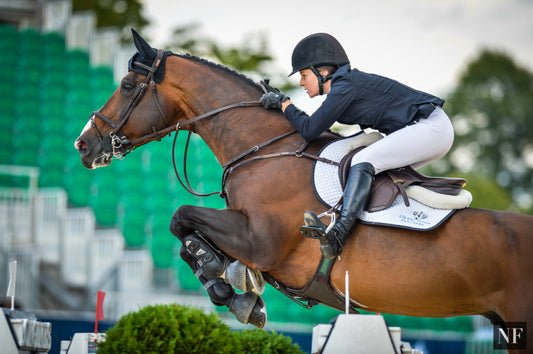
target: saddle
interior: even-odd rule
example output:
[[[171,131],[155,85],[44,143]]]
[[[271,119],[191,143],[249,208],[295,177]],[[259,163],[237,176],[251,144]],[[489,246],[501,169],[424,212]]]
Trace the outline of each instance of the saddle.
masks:
[[[462,178],[436,177],[432,177],[426,176],[418,172],[409,166],[399,168],[385,171],[376,175],[372,185],[371,191],[368,203],[365,210],[369,212],[374,212],[386,209],[391,205],[398,195],[400,194],[406,206],[410,205],[406,189],[410,186],[419,186],[434,192],[446,195],[457,196],[466,184],[466,180]],[[347,182],[352,157],[365,147],[360,147],[351,151],[342,158],[339,168],[339,178],[343,191]]]

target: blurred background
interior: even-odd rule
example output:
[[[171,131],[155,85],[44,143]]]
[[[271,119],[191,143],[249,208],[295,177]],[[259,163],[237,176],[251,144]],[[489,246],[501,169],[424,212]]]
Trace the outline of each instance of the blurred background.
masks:
[[[329,32],[343,44],[354,68],[388,77],[446,99],[445,109],[453,121],[457,136],[450,154],[422,170],[425,174],[466,177],[475,200],[471,206],[533,213],[533,106],[529,103],[533,93],[533,0],[418,1],[270,1],[251,4],[245,1],[211,1],[193,2],[162,0],[0,0],[0,298],[7,292],[9,260],[18,260],[17,297],[18,306],[54,323],[53,335],[64,339],[89,323],[96,304],[96,290],[107,291],[104,313],[109,326],[123,314],[147,304],[177,302],[216,312],[235,328],[242,328],[225,309],[215,308],[190,269],[178,257],[178,243],[168,230],[169,221],[176,208],[186,203],[224,209],[224,201],[220,197],[195,198],[178,185],[171,164],[172,138],[142,146],[123,161],[114,161],[109,167],[88,171],[82,165],[73,144],[93,111],[101,107],[127,72],[127,60],[135,53],[129,28],[134,28],[155,47],[196,55],[230,67],[258,81],[266,77],[290,97],[295,104],[311,114],[321,103],[321,98],[310,99],[298,85],[299,75],[290,78],[292,49],[303,37],[316,32]],[[492,326],[480,316],[439,319],[384,315],[390,326],[402,326],[405,338],[427,353],[489,353],[492,346]],[[320,306],[306,311],[267,285],[265,296],[269,321],[266,327],[289,335],[306,350],[310,350],[312,326],[327,322],[339,312]],[[210,192],[220,189],[222,169],[200,137],[193,137],[188,170],[199,191]],[[333,129],[347,133],[345,127],[338,125]]]

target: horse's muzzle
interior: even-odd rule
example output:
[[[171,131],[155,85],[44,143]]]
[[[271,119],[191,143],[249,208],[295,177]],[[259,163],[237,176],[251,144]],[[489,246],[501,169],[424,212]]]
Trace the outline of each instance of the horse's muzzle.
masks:
[[[110,165],[112,159],[112,155],[106,152],[101,149],[96,149],[92,146],[86,140],[80,137],[75,141],[74,146],[80,154],[82,164],[89,169],[93,169],[99,167],[104,167]]]

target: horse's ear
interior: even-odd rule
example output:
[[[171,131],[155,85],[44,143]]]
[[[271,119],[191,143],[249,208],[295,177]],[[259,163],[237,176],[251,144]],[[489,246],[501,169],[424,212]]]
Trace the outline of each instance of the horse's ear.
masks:
[[[146,58],[155,58],[156,56],[156,50],[149,45],[133,28],[131,29],[135,46],[140,55]]]

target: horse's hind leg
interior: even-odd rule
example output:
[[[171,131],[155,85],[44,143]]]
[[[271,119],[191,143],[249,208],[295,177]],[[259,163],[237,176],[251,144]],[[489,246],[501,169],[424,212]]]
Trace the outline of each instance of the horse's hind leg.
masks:
[[[517,336],[516,338],[525,346],[525,349],[517,350],[509,350],[509,353],[524,354],[529,353],[533,353],[533,330],[531,329],[533,326],[533,306],[531,302],[533,298],[533,294],[531,289],[532,285],[526,281],[522,281],[515,291],[511,291],[507,298],[506,307],[503,315],[505,323],[516,323],[514,328],[509,329],[510,333]],[[523,326],[524,322],[528,328],[527,331]],[[526,337],[524,332],[528,332]]]

